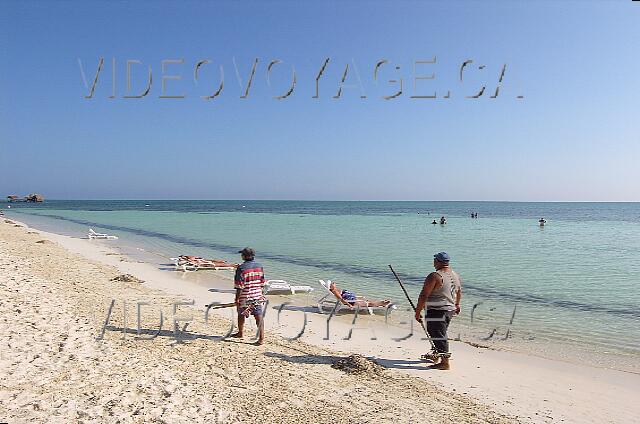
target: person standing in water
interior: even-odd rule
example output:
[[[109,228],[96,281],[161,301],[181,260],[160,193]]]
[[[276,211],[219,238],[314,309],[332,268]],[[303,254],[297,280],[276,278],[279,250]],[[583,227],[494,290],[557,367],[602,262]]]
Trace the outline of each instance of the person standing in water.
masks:
[[[443,215],[440,219],[440,223],[441,225],[445,225],[446,223],[446,219]]]
[[[434,355],[425,355],[439,361],[431,368],[442,370],[450,370],[449,359],[451,355],[449,351],[449,344],[447,334],[448,327],[453,316],[460,313],[460,305],[462,293],[462,281],[459,275],[450,268],[450,256],[445,252],[441,252],[434,255],[433,265],[436,271],[429,274],[426,278],[421,292],[418,299],[415,316],[416,321],[422,321],[422,310],[426,308],[426,323],[427,331],[433,342],[435,349]]]
[[[539,222],[539,226],[541,227],[545,226],[546,222],[546,221],[543,217],[541,218],[540,218],[538,222]]]

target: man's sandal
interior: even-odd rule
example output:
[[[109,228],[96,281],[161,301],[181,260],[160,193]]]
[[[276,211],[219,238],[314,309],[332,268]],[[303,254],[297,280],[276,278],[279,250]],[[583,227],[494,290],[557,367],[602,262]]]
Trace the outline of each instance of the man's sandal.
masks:
[[[426,354],[421,355],[421,360],[425,361],[429,361],[435,363],[439,361],[440,357],[440,355],[436,352],[433,351]]]

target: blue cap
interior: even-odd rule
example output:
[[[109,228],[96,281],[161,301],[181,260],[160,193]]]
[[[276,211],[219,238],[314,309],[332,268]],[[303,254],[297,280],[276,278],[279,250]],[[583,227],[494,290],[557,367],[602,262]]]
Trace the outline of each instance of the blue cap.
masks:
[[[435,253],[434,257],[436,260],[442,263],[448,263],[450,260],[450,256],[445,252],[440,252],[436,254]]]

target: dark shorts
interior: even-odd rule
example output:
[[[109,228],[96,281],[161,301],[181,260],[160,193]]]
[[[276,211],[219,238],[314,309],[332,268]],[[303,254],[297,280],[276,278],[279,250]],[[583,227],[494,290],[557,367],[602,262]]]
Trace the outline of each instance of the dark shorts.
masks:
[[[262,304],[258,304],[256,305],[238,306],[237,309],[239,315],[243,315],[246,317],[250,316],[248,315],[253,315],[255,317],[262,317],[263,313],[263,308]]]
[[[449,345],[447,333],[448,327],[452,318],[454,315],[454,311],[427,309],[426,318],[426,322],[427,330],[437,352],[446,356],[449,356]]]

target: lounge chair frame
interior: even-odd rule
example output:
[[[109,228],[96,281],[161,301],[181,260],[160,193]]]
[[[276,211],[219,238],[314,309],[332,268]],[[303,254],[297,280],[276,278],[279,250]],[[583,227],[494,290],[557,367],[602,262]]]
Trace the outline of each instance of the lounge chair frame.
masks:
[[[88,236],[89,239],[95,239],[110,240],[114,240],[118,239],[118,237],[113,235],[109,235],[105,233],[99,233],[95,232],[91,227],[89,230]]]
[[[293,285],[284,280],[269,280],[265,282],[265,290],[267,295],[286,295],[307,294],[313,292],[314,290],[311,286]]]

